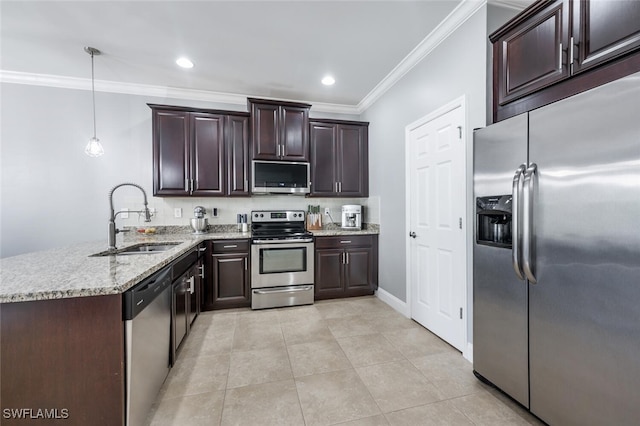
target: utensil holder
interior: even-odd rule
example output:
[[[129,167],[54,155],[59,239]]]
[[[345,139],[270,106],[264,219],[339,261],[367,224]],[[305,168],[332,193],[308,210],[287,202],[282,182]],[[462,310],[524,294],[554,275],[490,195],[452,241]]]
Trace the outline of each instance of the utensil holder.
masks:
[[[307,227],[306,225],[307,230],[321,230],[322,228],[322,215],[318,213],[308,213],[307,216]]]

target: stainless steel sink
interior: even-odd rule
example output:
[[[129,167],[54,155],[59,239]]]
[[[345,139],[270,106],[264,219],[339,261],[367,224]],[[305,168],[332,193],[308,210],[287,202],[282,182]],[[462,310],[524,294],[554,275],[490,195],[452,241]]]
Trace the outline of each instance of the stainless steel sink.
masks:
[[[91,255],[90,257],[97,257],[115,255],[128,255],[151,254],[167,251],[182,243],[183,242],[159,242],[157,243],[141,243],[112,251],[105,251]]]

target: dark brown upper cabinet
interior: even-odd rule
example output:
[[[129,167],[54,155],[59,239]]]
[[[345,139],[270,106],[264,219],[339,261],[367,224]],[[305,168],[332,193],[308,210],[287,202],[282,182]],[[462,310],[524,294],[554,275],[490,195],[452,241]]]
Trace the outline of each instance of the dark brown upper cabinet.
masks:
[[[249,169],[248,114],[211,110],[194,109],[148,104],[152,109],[153,137],[153,166],[154,196],[208,196],[241,195],[248,196]]]
[[[252,121],[251,133],[253,148],[253,159],[291,161],[309,161],[309,113],[310,105],[305,104],[249,98],[248,102]]]
[[[499,102],[502,105],[565,78],[569,75],[569,69],[563,56],[564,48],[568,46],[569,7],[568,0],[557,0],[547,4],[545,8],[505,34],[496,41],[497,53],[499,60],[499,68],[493,71],[498,73],[498,84]]]
[[[539,107],[590,89],[633,73],[640,70],[640,5],[637,0],[539,0],[489,36],[493,46],[493,122],[498,121]]]
[[[573,24],[574,50],[573,73],[577,73],[598,65],[624,54],[640,48],[640,2],[636,0],[620,0],[580,1],[574,0],[573,7]]]
[[[250,155],[249,148],[249,115],[242,116],[231,115],[227,117],[226,125],[227,139],[227,178],[227,194],[230,196],[249,196],[249,159]]]
[[[310,149],[311,196],[332,197],[368,197],[368,123],[337,120],[323,120],[313,119],[310,123]]]

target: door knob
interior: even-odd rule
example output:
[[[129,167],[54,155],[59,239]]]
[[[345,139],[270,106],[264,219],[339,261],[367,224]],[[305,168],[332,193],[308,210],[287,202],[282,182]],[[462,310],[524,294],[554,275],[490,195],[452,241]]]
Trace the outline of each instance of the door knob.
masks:
[[[415,232],[410,232],[409,235],[411,238],[416,238],[416,236],[417,236]]]

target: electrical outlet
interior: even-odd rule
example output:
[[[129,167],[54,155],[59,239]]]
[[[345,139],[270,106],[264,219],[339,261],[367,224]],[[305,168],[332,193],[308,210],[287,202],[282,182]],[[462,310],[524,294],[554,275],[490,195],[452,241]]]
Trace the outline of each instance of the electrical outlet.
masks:
[[[330,215],[330,209],[327,207],[325,207],[324,214],[326,215]]]
[[[218,208],[213,207],[209,210],[211,211],[211,216],[214,217],[218,217]]]
[[[128,219],[129,217],[129,209],[127,208],[123,208],[119,211],[121,211],[120,217],[123,219]]]
[[[181,218],[182,216],[182,208],[174,208],[174,218]]]

